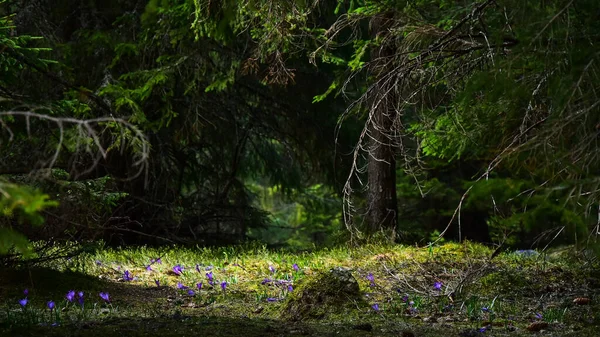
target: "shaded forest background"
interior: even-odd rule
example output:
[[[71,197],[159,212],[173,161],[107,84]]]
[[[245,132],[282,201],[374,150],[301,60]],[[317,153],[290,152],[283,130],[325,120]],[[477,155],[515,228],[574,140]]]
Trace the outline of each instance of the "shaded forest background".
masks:
[[[523,247],[595,242],[600,218],[600,113],[599,82],[600,5],[594,0],[565,1],[331,0],[310,1],[98,0],[18,1],[0,1],[0,253],[29,251],[32,242],[90,242],[102,240],[112,245],[155,244],[224,245],[256,239],[275,247],[305,249],[349,241],[360,242],[374,235],[387,240],[423,245],[436,240],[471,240],[508,247]]]

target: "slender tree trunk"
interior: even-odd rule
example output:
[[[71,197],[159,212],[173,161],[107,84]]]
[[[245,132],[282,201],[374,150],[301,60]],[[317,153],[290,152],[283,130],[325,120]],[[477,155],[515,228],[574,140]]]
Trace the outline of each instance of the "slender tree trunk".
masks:
[[[377,126],[371,127],[371,138],[369,146],[368,173],[368,229],[372,233],[382,230],[389,231],[394,238],[397,224],[398,208],[396,190],[396,163],[394,147],[390,144],[390,140],[385,131],[391,130],[391,122],[386,108],[381,108],[376,110],[374,118],[378,120]]]
[[[390,239],[394,240],[397,225],[398,209],[396,190],[396,164],[394,140],[391,138],[393,125],[396,114],[395,109],[397,96],[393,87],[391,91],[384,83],[390,83],[386,81],[379,81],[388,71],[393,62],[388,62],[390,58],[394,57],[395,49],[393,45],[385,45],[373,52],[372,57],[374,61],[374,77],[378,84],[372,95],[371,111],[372,121],[369,127],[370,140],[369,145],[368,172],[368,207],[367,220],[368,230],[371,234],[381,230],[385,231],[390,235]],[[393,16],[389,15],[383,15],[379,18],[374,20],[371,26],[373,37],[386,33],[388,26],[392,24]]]

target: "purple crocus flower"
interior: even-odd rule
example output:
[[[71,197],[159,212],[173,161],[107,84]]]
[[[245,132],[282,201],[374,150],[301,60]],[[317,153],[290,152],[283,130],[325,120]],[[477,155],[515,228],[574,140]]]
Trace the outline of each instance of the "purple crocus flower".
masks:
[[[151,264],[162,264],[161,258],[156,258],[158,259],[151,259]]]
[[[487,331],[487,327],[483,327],[478,330],[480,333],[485,333]]]
[[[188,288],[188,287],[184,285],[180,282],[177,283],[177,288],[181,290],[189,289]]]
[[[157,287],[160,287],[160,281],[157,279],[154,280],[154,281]]]
[[[196,264],[195,268],[198,273],[201,273],[200,265],[198,264]]]
[[[80,291],[77,293],[78,297],[78,302],[82,307],[84,304],[84,292],[82,291]]]
[[[434,288],[436,291],[440,291],[441,290],[443,285],[442,282],[436,281],[434,284]]]
[[[213,282],[213,274],[211,270],[209,273],[206,273],[206,278],[207,278],[209,282]]]
[[[541,320],[543,317],[544,316],[540,313],[535,313],[535,315],[536,319]]]
[[[202,282],[200,282],[196,284],[196,286],[199,291],[201,290],[203,285]]]
[[[103,263],[99,260],[95,260],[95,264],[98,266],[101,266],[102,264]]]
[[[151,268],[152,265],[151,264],[145,267],[146,271],[153,271],[152,266]]]
[[[278,298],[274,298],[270,297],[266,299],[268,303],[269,302],[275,302],[279,300]]]
[[[213,266],[211,265],[206,267],[205,266],[205,271],[209,271],[213,269]]]
[[[404,302],[407,302],[409,298],[408,295],[404,295],[402,298],[403,303]]]
[[[51,312],[55,307],[55,302],[51,300],[47,302],[47,306],[50,310]]]
[[[294,286],[290,285],[288,287],[288,292],[292,292],[293,291],[293,287]]]
[[[19,300],[19,304],[24,308],[27,304],[28,303],[28,299],[26,298]]]
[[[228,284],[226,281],[222,281],[220,285],[223,291],[225,291]]]
[[[379,309],[379,305],[376,303],[372,305],[372,309],[376,311],[377,311],[381,310]]]
[[[260,283],[263,285],[264,285],[271,282],[272,280],[268,278],[266,278]]]
[[[490,309],[487,307],[482,307],[482,312],[490,312]]]
[[[367,276],[367,280],[369,280],[371,288],[372,286],[373,288],[376,284],[375,285],[374,275],[371,273],[370,272]]]
[[[73,290],[71,290],[66,294],[65,299],[66,297],[67,301],[72,302],[74,300],[75,296],[75,291]]]
[[[269,269],[271,273],[275,273],[276,271],[276,269],[271,265],[269,265]]]
[[[105,302],[110,302],[110,300],[109,293],[107,292],[100,292],[99,295]]]
[[[24,293],[25,296],[28,296],[29,292],[28,289],[24,289],[23,293]]]
[[[194,296],[195,294],[195,292],[191,289],[189,289],[187,293],[189,294],[187,295]]]
[[[299,271],[299,267],[295,262],[292,267],[295,272],[298,272]]]
[[[182,265],[177,265],[173,267],[172,270],[176,275],[180,276],[182,274],[183,270],[184,269],[180,266]]]
[[[133,280],[133,277],[131,273],[127,270],[126,270],[123,275],[123,279],[128,282]]]

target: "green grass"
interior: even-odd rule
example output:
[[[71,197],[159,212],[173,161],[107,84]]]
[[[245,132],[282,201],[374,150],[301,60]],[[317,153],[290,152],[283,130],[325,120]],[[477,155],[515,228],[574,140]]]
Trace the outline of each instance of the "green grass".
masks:
[[[599,269],[596,261],[583,261],[576,254],[562,253],[544,254],[534,257],[523,257],[508,252],[490,260],[491,250],[481,245],[451,243],[429,249],[404,246],[367,245],[356,248],[341,247],[301,253],[274,251],[255,245],[209,249],[201,248],[194,249],[175,247],[156,248],[100,249],[69,260],[55,261],[42,267],[22,270],[7,270],[0,273],[0,335],[23,336],[114,336],[126,331],[129,336],[153,334],[165,336],[184,336],[197,331],[210,336],[242,335],[249,336],[276,335],[360,335],[397,336],[409,330],[417,336],[458,335],[462,331],[488,327],[485,336],[528,336],[527,327],[534,322],[548,322],[545,335],[562,336],[591,336],[600,325],[599,294],[600,290]],[[350,314],[336,315],[296,322],[284,321],[280,315],[290,294],[286,285],[262,284],[264,278],[289,281],[297,292],[301,281],[340,266],[350,269],[359,283],[364,298]],[[65,294],[71,289],[84,291],[84,307],[66,301]],[[19,304],[25,288],[29,290],[29,301],[24,311]],[[176,287],[179,282],[197,292],[193,297]],[[591,298],[588,305],[577,305],[572,302],[577,297]],[[98,292],[110,292],[111,304],[103,303]],[[208,286],[206,274],[210,270],[214,275],[215,287]],[[50,312],[45,304],[53,299],[60,309]],[[152,264],[152,271],[145,270],[151,260],[161,257],[162,264]],[[181,265],[185,271],[179,276],[171,271],[174,265]],[[126,269],[136,278],[129,282],[122,280]],[[372,272],[376,284],[371,284],[367,277]],[[228,283],[224,292],[219,285],[224,281]],[[202,290],[197,291],[195,284],[203,282]],[[435,282],[441,282],[441,289],[434,289]],[[59,319],[59,326],[49,326]],[[378,303],[379,312],[371,307]]]

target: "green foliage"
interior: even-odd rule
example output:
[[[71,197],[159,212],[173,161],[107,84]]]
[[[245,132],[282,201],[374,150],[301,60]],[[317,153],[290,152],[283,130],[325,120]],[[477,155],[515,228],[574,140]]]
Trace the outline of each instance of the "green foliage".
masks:
[[[332,235],[342,228],[342,219],[340,200],[327,186],[317,185],[301,190],[282,191],[279,186],[267,187],[252,183],[251,189],[257,196],[256,200],[257,206],[269,213],[269,224],[264,228],[250,231],[250,237],[275,246],[284,246],[294,249],[304,249],[331,244]]]
[[[27,56],[31,56],[38,66],[44,67],[49,64],[55,63],[55,61],[40,58],[39,55],[42,52],[49,51],[52,49],[41,47],[30,46],[36,41],[42,38],[38,36],[16,34],[13,21],[15,14],[10,14],[0,17],[0,52],[0,83],[5,85],[17,79],[17,73],[25,67],[20,57]],[[1,0],[0,6],[8,6],[7,0]]]
[[[40,214],[45,208],[59,206],[56,201],[49,200],[49,196],[27,186],[19,185],[0,181],[0,217],[10,220],[15,219],[22,223],[26,222],[35,225],[41,225],[45,218]],[[0,255],[6,254],[13,249],[17,252],[26,255],[31,255],[32,252],[29,246],[29,242],[25,236],[10,226],[11,227],[0,227]]]

